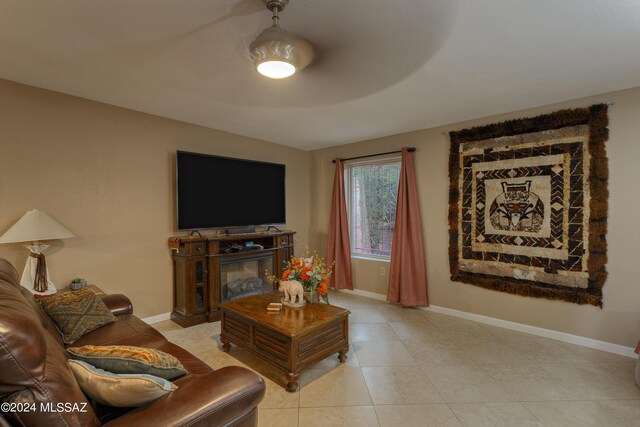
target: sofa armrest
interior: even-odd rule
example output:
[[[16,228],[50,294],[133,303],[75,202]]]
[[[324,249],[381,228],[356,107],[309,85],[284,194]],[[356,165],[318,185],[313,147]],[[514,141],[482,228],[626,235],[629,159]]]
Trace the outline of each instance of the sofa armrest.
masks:
[[[109,294],[101,296],[101,298],[105,304],[114,315],[133,314],[133,309],[132,304],[128,297],[122,294]]]
[[[105,426],[113,427],[126,426],[179,426],[183,425],[196,426],[219,426],[227,424],[242,417],[256,407],[263,399],[265,392],[265,384],[263,379],[258,375],[247,369],[236,366],[229,366],[198,377],[179,386],[179,388],[157,400],[148,406],[131,411],[109,422]]]

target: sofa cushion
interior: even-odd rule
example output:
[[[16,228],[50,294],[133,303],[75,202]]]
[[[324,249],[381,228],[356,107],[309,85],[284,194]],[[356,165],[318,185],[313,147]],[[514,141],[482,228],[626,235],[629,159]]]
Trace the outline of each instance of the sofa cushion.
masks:
[[[100,328],[86,334],[74,342],[72,346],[97,345],[128,345],[152,348],[157,348],[158,345],[167,341],[163,335],[145,322],[131,314],[117,316],[118,321],[105,325]]]
[[[169,380],[186,374],[187,372],[177,358],[169,354],[159,350],[135,346],[99,346],[88,345],[80,347],[71,347],[66,350],[73,359],[83,361],[101,369],[118,374],[148,374]]]
[[[1,400],[5,402],[19,402],[24,404],[49,405],[54,408],[61,403],[81,403],[85,411],[65,412],[23,412],[2,414],[14,425],[39,425],[94,426],[99,424],[92,408],[76,381],[66,362],[68,357],[58,340],[44,328],[31,296],[25,298],[18,284],[6,281],[0,278],[0,392]],[[18,275],[5,271],[2,277],[14,280]]]
[[[46,313],[55,323],[62,334],[64,342],[68,344],[72,343],[85,334],[109,323],[115,322],[116,318],[107,307],[102,300],[93,292],[87,289],[81,289],[77,291],[65,293],[41,300],[40,303]]]
[[[0,281],[1,281],[8,286],[12,286],[16,288],[20,288],[20,281],[18,273],[10,262],[4,258],[0,258]]]
[[[20,290],[25,300],[36,314],[40,320],[43,327],[51,336],[55,338],[57,342],[61,345],[63,345],[62,336],[55,323],[51,320],[42,307],[34,297],[32,293],[24,287],[20,286]]]
[[[190,375],[195,375],[208,374],[214,370],[201,360],[183,348],[170,342],[159,332],[151,326],[131,314],[118,316],[118,322],[110,324],[104,326],[83,336],[74,343],[74,346],[95,345],[123,345],[138,346],[160,350],[172,355],[178,359]],[[182,382],[183,378],[178,378],[178,382]]]
[[[140,374],[117,374],[97,368],[87,363],[77,360],[69,360],[68,362],[81,388],[93,399],[102,404],[117,407],[134,407],[143,406],[175,390],[177,386],[166,380],[152,375]]]
[[[163,343],[156,343],[154,348],[170,354],[177,358],[188,372],[188,376],[177,378],[175,381],[179,386],[182,381],[187,379],[191,376],[198,375],[204,375],[213,372],[212,368],[200,359],[188,351],[177,345],[167,341]],[[212,350],[212,352],[217,352],[217,350]]]

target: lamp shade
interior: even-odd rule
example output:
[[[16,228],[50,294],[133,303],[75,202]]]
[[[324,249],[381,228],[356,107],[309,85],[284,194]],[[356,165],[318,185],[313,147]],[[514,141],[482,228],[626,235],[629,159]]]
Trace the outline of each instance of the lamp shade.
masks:
[[[288,77],[309,65],[313,58],[314,54],[313,46],[306,40],[294,34],[289,33],[278,25],[275,24],[262,32],[250,45],[250,55],[258,72],[267,77],[277,79]]]
[[[37,209],[33,209],[24,214],[15,224],[0,237],[0,243],[12,243],[35,242],[57,239],[62,239],[76,237],[73,233],[60,223],[44,212]]]

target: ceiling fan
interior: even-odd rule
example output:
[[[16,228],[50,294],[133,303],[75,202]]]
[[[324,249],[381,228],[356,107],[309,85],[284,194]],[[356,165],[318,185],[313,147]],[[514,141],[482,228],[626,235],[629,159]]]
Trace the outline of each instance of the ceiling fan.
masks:
[[[279,12],[283,11],[288,4],[290,0],[262,0],[265,5],[272,13],[273,24],[258,35],[249,47],[249,53],[256,69],[261,75],[274,79],[280,79],[289,77],[298,71],[306,67],[312,61],[314,54],[314,49],[311,43],[297,35],[288,32],[279,26]]]

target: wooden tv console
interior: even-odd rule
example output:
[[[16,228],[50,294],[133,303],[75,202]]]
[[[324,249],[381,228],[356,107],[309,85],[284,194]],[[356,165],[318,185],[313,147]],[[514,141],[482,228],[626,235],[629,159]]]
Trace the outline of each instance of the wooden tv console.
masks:
[[[272,270],[275,276],[280,276],[286,263],[294,253],[293,231],[276,231],[241,234],[216,234],[200,236],[178,236],[169,238],[169,247],[172,251],[174,294],[174,306],[171,316],[172,320],[184,327],[206,322],[219,321],[222,313],[217,309],[221,301],[220,265],[226,265],[236,260],[240,261],[249,256],[263,258],[272,255],[273,261]],[[224,250],[235,244],[244,247],[248,240],[264,248],[231,253]]]

